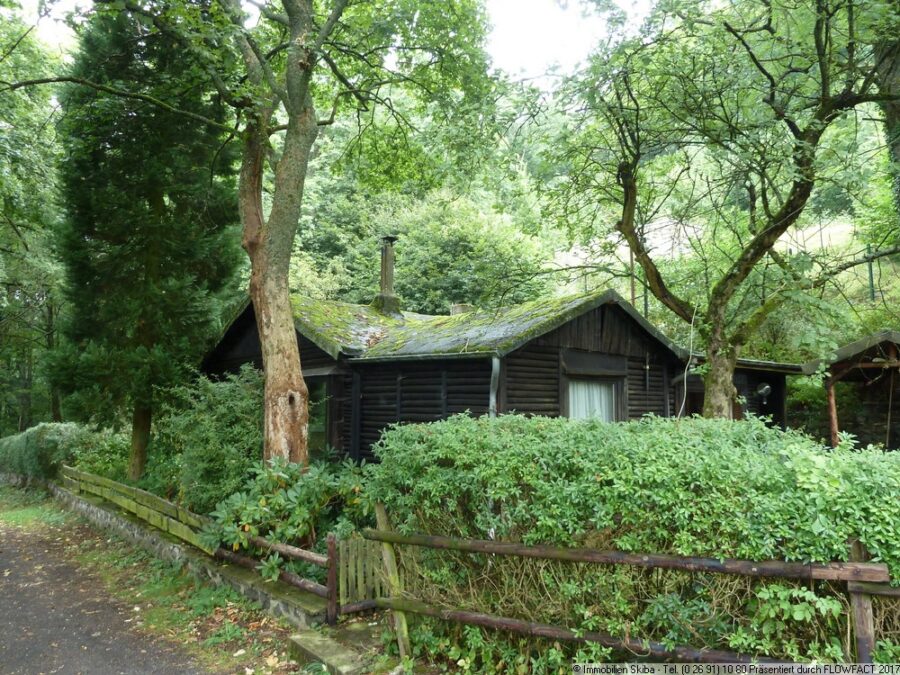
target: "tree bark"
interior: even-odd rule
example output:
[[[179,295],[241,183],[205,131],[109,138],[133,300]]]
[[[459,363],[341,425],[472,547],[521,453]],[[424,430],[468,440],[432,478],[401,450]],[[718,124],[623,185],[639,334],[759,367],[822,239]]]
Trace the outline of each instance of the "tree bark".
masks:
[[[704,379],[705,389],[703,416],[710,418],[733,418],[734,404],[737,398],[737,391],[733,383],[734,372],[737,358],[736,348],[729,343],[721,326],[714,326],[708,341],[707,352],[707,371]]]
[[[286,133],[284,149],[275,171],[275,195],[268,219],[263,216],[261,184],[266,138],[266,118],[258,119],[248,127],[243,158],[239,199],[244,230],[243,244],[251,260],[250,294],[254,307],[265,374],[264,405],[264,460],[278,458],[302,464],[308,463],[308,390],[302,375],[300,356],[287,281],[293,240],[299,218],[309,158],[317,133],[317,124],[312,101],[308,100],[301,114],[291,116]]]
[[[130,480],[137,481],[143,474],[147,459],[147,448],[149,444],[152,414],[152,406],[145,404],[138,404],[134,407],[132,422],[131,453],[128,474]]]
[[[48,350],[52,352],[56,345],[55,305],[52,300],[49,292],[46,305],[45,326],[46,346]],[[50,390],[50,397],[51,417],[52,421],[57,423],[62,422],[61,402],[59,388],[55,383],[51,382],[49,386]]]
[[[896,213],[900,216],[900,100],[885,101],[881,104],[884,117],[884,129],[891,162],[893,200]],[[889,95],[900,95],[900,41],[895,40],[881,44],[876,47],[876,59],[879,65],[879,88],[881,93]]]
[[[18,430],[20,432],[27,430],[31,426],[32,418],[32,397],[33,375],[33,361],[30,349],[23,357],[19,365],[19,395],[18,393],[19,405]]]

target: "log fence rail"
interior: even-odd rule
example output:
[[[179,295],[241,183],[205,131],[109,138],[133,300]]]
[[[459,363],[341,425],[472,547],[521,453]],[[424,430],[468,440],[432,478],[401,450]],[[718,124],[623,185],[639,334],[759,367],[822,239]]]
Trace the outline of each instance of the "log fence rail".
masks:
[[[422,547],[433,549],[571,562],[634,566],[645,568],[734,575],[757,578],[768,577],[845,582],[850,599],[850,620],[856,644],[856,663],[872,663],[875,640],[872,595],[900,597],[900,588],[891,587],[889,572],[885,564],[868,562],[869,556],[859,541],[850,542],[850,561],[819,564],[778,561],[758,561],[688,557],[657,554],[638,554],[582,548],[563,548],[543,545],[531,546],[518,543],[455,538],[422,534],[403,534],[393,531],[385,518],[380,520],[378,529],[366,529],[361,536],[385,546],[385,563],[388,564],[388,550],[394,545]],[[746,654],[684,646],[673,647],[629,636],[623,638],[603,633],[574,631],[566,628],[462,609],[432,606],[406,596],[392,588],[391,597],[376,599],[375,606],[393,611],[405,626],[405,613],[419,614],[454,622],[503,630],[538,637],[577,642],[590,642],[617,649],[655,657],[683,661],[716,662],[769,662],[773,660]],[[398,642],[408,644],[408,636],[398,630]]]
[[[99,476],[65,466],[61,468],[62,484],[71,492],[92,494],[113,503],[153,526],[182,540],[218,559],[253,570],[258,570],[261,561],[223,548],[211,548],[199,533],[201,529],[212,522],[209,518],[199,515],[149,492]],[[255,536],[249,537],[250,544],[265,551],[278,553],[288,559],[310,563],[326,569],[327,584],[323,584],[283,569],[279,574],[279,580],[318,596],[326,600],[326,621],[332,625],[336,624],[339,612],[337,579],[338,553],[336,537],[329,533],[327,541],[327,555]]]
[[[756,578],[788,578],[811,581],[822,580],[846,583],[850,601],[850,619],[856,643],[856,661],[871,664],[875,641],[872,596],[900,598],[900,588],[891,586],[887,565],[867,561],[869,556],[860,542],[850,542],[850,561],[825,564],[704,558],[654,554],[638,554],[583,548],[566,548],[495,541],[453,538],[424,534],[402,534],[392,530],[383,504],[375,505],[379,529],[366,529],[358,536],[340,539],[329,533],[326,554],[252,535],[248,541],[256,548],[326,569],[326,584],[283,570],[278,579],[326,600],[326,622],[336,624],[339,615],[378,609],[392,610],[401,652],[410,653],[406,614],[411,613],[440,618],[444,620],[566,641],[592,642],[619,649],[683,661],[721,662],[768,661],[744,654],[682,646],[672,647],[632,637],[623,638],[596,632],[580,632],[561,627],[466,610],[431,606],[404,595],[394,545],[538,559],[734,575]],[[218,559],[257,571],[261,561],[223,548],[211,549],[198,532],[212,521],[146,491],[66,466],[61,471],[63,485],[73,492],[94,494],[115,504],[144,521],[191,544]]]

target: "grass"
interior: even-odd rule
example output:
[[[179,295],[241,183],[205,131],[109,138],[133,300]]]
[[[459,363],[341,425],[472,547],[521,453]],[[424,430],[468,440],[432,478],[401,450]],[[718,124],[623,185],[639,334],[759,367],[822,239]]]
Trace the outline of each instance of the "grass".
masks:
[[[55,504],[45,493],[2,486],[0,490],[0,537],[4,526],[34,532],[37,541],[43,532],[51,532],[65,526],[67,543],[59,543],[60,550],[52,552],[79,566],[98,581],[98,590],[113,599],[133,605],[133,614],[125,623],[149,636],[176,642],[201,665],[214,672],[241,673],[277,673],[298,672],[298,666],[289,660],[284,650],[292,627],[263,613],[259,606],[248,601],[229,588],[218,588],[200,583],[192,576],[177,566],[158,559],[118,538],[101,535]]]
[[[48,501],[46,494],[35,490],[25,490],[7,486],[0,486],[0,524],[18,527],[35,527],[43,525],[59,526],[67,521],[68,515]]]

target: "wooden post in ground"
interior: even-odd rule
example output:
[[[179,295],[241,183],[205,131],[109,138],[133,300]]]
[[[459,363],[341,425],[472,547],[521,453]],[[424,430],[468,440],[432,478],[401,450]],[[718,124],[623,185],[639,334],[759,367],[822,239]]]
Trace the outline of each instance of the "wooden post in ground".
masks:
[[[390,597],[400,598],[402,591],[396,559],[393,547],[389,542],[382,542],[382,554]],[[405,613],[399,610],[392,610],[400,655],[401,659],[412,656],[408,631],[408,626]],[[386,510],[383,504],[379,502],[375,506],[376,522],[379,529],[385,531],[391,531],[390,523]]]
[[[337,578],[338,562],[338,555],[336,539],[334,533],[329,533],[327,539],[327,587],[328,591],[326,615],[326,620],[329,625],[336,625],[338,614],[338,582]]]
[[[857,590],[850,590],[851,614],[856,645],[856,663],[873,663],[873,652],[875,648],[875,637],[873,608],[871,595]],[[850,545],[850,561],[865,562],[870,557],[863,544],[858,540],[853,540]]]
[[[830,438],[832,447],[837,447],[839,440],[839,427],[836,402],[835,389],[835,378],[831,377],[826,380],[825,384],[826,388],[830,430]]]

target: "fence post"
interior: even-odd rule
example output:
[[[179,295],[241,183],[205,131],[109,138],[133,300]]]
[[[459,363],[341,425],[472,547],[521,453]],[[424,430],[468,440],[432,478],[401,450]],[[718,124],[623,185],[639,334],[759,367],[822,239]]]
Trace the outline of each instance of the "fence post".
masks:
[[[326,615],[327,624],[334,626],[337,622],[338,612],[338,582],[337,578],[338,560],[337,543],[334,533],[329,533],[327,537],[327,587],[328,591]]]
[[[857,663],[873,663],[873,652],[875,648],[874,621],[873,607],[871,595],[854,590],[849,590],[851,605],[851,613],[856,644],[857,658]],[[857,539],[853,539],[850,544],[850,560],[856,562],[865,562],[870,558],[864,545]]]
[[[390,595],[398,599],[402,591],[400,581],[399,573],[393,548],[389,542],[382,542],[382,554]],[[392,610],[397,634],[398,644],[401,659],[412,657],[406,617],[404,611]],[[379,502],[375,505],[376,524],[380,530],[391,531],[390,523],[386,510],[383,504]]]

